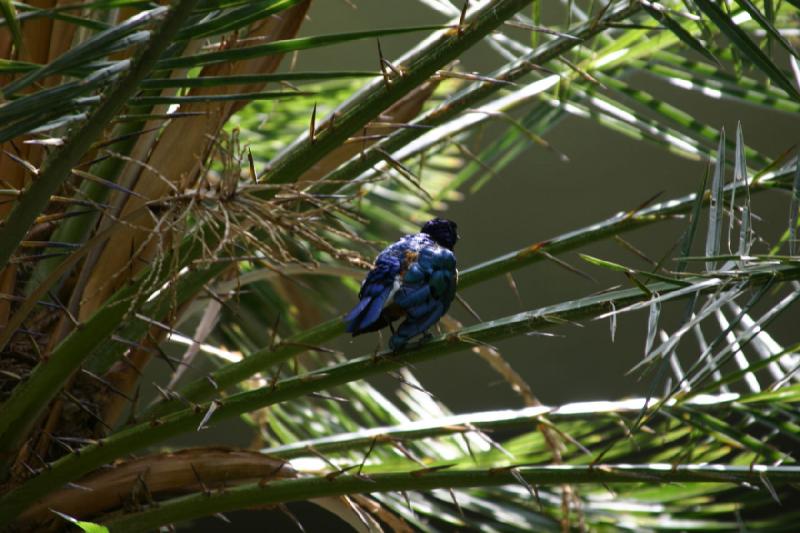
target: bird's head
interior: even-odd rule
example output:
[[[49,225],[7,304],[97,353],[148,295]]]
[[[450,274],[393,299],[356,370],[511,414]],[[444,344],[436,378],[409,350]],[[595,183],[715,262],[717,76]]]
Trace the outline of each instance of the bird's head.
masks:
[[[422,227],[421,232],[430,236],[433,241],[445,248],[452,250],[456,243],[459,237],[456,223],[451,220],[436,218],[425,223]]]

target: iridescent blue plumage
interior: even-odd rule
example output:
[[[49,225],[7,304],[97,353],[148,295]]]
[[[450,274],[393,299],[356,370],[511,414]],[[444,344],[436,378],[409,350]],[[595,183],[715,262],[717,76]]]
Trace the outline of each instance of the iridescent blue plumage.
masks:
[[[374,266],[367,276],[359,293],[359,303],[345,318],[348,332],[357,335],[389,326],[394,332],[389,342],[390,348],[395,351],[399,350],[413,337],[426,333],[447,311],[455,295],[457,278],[456,259],[452,251],[458,237],[456,224],[448,220],[434,219],[424,225],[420,233],[405,236],[382,251],[377,258]],[[396,331],[393,327],[393,322],[405,316],[405,319]]]

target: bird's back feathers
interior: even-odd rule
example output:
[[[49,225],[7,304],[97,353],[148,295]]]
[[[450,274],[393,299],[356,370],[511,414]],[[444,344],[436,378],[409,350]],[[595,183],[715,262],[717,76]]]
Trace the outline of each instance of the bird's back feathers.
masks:
[[[456,281],[456,261],[453,252],[437,244],[426,233],[405,236],[381,252],[376,260],[375,265],[366,278],[359,293],[359,302],[345,318],[348,332],[356,335],[385,327],[405,314],[406,319],[389,341],[394,351],[406,344],[412,337],[424,333],[439,320],[447,310],[455,295]]]

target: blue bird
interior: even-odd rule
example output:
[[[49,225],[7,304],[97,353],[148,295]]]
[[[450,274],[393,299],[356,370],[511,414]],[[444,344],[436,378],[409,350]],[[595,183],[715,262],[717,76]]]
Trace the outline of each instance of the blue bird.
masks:
[[[455,295],[457,281],[456,258],[452,250],[459,237],[456,223],[449,220],[436,218],[425,223],[418,234],[406,235],[380,253],[362,285],[359,294],[359,302],[345,317],[348,332],[355,336],[389,326],[393,334],[388,343],[393,352],[400,350],[414,337],[426,333],[447,311]],[[395,331],[393,323],[402,317],[406,318]]]

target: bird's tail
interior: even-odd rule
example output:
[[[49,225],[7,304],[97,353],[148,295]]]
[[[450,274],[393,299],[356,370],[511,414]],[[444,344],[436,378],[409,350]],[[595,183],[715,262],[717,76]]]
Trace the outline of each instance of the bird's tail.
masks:
[[[387,325],[386,321],[382,316],[384,304],[390,292],[391,288],[389,287],[376,296],[367,296],[363,297],[356,307],[347,314],[344,320],[346,324],[346,331],[355,336],[360,334],[378,330]]]

